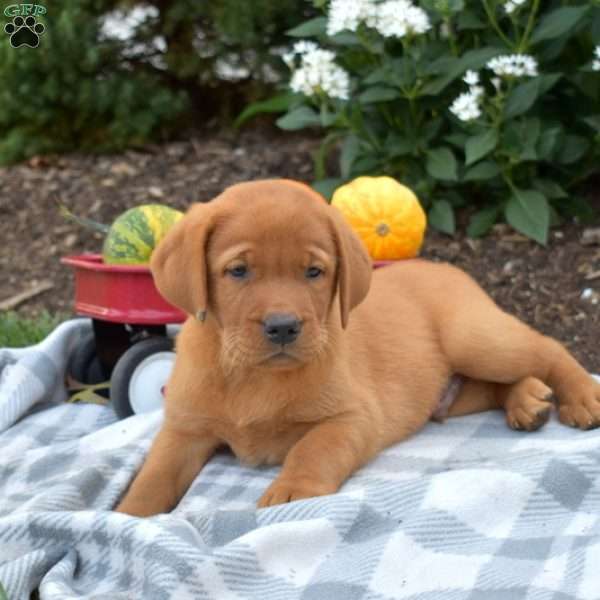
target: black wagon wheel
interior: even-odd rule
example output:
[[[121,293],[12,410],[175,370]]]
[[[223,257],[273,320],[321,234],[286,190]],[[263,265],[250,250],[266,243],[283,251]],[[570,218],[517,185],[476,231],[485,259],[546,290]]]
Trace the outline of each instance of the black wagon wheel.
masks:
[[[97,384],[107,380],[108,378],[105,373],[96,351],[96,340],[93,332],[85,335],[74,350],[68,368],[68,374],[77,382],[88,385]]]
[[[137,343],[127,350],[119,359],[112,373],[110,389],[110,397],[112,406],[119,418],[125,418],[132,415],[155,410],[162,406],[165,386],[172,370],[175,359],[173,339],[165,337],[150,337]]]

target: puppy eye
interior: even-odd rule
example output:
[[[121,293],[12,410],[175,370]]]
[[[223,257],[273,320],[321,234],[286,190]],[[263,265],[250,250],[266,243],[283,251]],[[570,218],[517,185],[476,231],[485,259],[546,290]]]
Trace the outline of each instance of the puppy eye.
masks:
[[[305,273],[305,276],[310,279],[315,279],[321,276],[324,272],[321,268],[313,266],[308,268]]]
[[[247,276],[248,272],[247,266],[243,265],[239,265],[232,268],[228,269],[228,273],[233,277],[236,278],[241,279]]]

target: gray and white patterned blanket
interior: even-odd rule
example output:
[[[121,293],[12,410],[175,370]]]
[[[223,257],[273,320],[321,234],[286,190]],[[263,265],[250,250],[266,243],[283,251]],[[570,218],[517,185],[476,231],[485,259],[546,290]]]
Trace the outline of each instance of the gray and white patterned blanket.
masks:
[[[390,448],[357,473],[335,495],[259,510],[254,504],[277,472],[277,468],[245,468],[229,454],[218,454],[204,469],[174,513],[143,520],[110,512],[140,465],[162,418],[159,412],[118,421],[108,406],[65,404],[62,380],[69,351],[90,325],[85,319],[64,323],[40,345],[22,350],[0,350],[0,579],[11,600],[27,599],[36,587],[42,599],[67,600],[73,598],[139,599],[296,600],[470,599],[595,600],[600,598],[600,431],[582,432],[563,427],[554,419],[539,432],[528,434],[508,430],[499,411],[432,424],[414,438]]]

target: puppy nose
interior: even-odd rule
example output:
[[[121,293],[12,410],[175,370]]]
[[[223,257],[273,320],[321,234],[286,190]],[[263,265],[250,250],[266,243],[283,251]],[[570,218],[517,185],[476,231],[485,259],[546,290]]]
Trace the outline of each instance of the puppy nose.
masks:
[[[298,336],[302,328],[302,324],[295,315],[283,313],[274,313],[267,316],[263,323],[263,328],[264,334],[269,341],[279,345],[287,344],[293,342]]]

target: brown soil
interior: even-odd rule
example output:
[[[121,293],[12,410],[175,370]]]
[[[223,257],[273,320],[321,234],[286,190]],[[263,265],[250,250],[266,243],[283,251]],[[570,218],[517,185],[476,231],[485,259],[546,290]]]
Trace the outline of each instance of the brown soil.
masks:
[[[100,250],[102,236],[67,221],[58,213],[57,204],[61,203],[77,214],[108,224],[126,208],[151,201],[162,202],[184,209],[192,201],[210,199],[229,184],[245,180],[272,177],[288,177],[310,181],[313,173],[311,154],[318,147],[318,140],[307,136],[283,134],[264,129],[245,132],[237,138],[229,134],[213,133],[191,140],[149,147],[114,156],[84,156],[40,157],[23,164],[0,169],[0,236],[4,248],[0,254],[0,302],[47,280],[53,283],[52,289],[20,305],[17,311],[29,315],[44,310],[70,312],[73,295],[71,272],[58,261],[63,255]],[[561,340],[589,370],[600,373],[600,245],[582,245],[580,241],[584,228],[572,222],[552,230],[547,248],[531,242],[502,225],[496,226],[492,234],[481,240],[468,240],[462,231],[452,238],[429,229],[422,253],[425,257],[452,262],[472,274],[502,307],[543,332]],[[588,300],[581,297],[585,288],[591,288]]]

